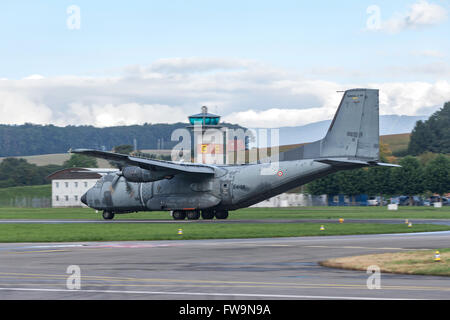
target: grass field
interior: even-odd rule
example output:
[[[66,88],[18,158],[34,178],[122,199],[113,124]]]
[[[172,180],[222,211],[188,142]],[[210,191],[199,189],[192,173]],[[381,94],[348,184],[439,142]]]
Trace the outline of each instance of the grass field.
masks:
[[[450,248],[443,249],[439,249],[441,260],[440,262],[434,262],[435,250],[424,250],[401,252],[366,255],[332,259],[322,262],[321,265],[329,267],[366,271],[369,266],[376,265],[379,267],[381,272],[423,275],[441,275],[450,276]]]
[[[438,209],[427,207],[401,207],[398,212],[389,211],[384,207],[302,207],[300,208],[252,208],[242,209],[231,213],[230,219],[237,220],[267,219],[267,223],[261,224],[248,222],[227,224],[219,223],[163,223],[131,223],[135,219],[171,219],[168,212],[145,212],[122,215],[116,215],[116,220],[129,220],[128,224],[110,222],[105,224],[0,224],[0,242],[47,242],[88,241],[153,240],[186,239],[278,237],[332,235],[390,233],[435,231],[450,230],[449,226],[414,224],[413,228],[409,228],[404,224],[350,223],[339,224],[335,222],[340,218],[353,219],[399,218],[412,220],[422,218],[441,219],[450,217],[450,208],[446,207]],[[64,219],[103,220],[101,214],[87,208],[49,208],[45,209],[25,208],[0,208],[0,219]],[[325,224],[325,231],[320,231],[320,224],[314,223],[270,223],[270,219],[330,219],[330,224]],[[181,236],[177,235],[178,228],[182,228],[185,233]]]
[[[25,186],[18,187],[0,188],[0,201],[8,200],[12,198],[19,197],[46,197],[51,198],[51,184],[47,184],[48,185]]]
[[[409,133],[405,133],[403,134],[396,134],[380,136],[381,142],[388,145],[393,154],[396,154],[400,152],[403,152],[407,150],[410,139],[411,134]]]
[[[50,184],[46,185],[26,186],[17,187],[0,188],[0,207],[45,207],[51,205],[51,185]]]
[[[60,154],[46,154],[42,155],[24,156],[16,156],[13,158],[20,158],[25,159],[28,163],[33,164],[40,166],[43,166],[51,164],[59,165],[63,165],[64,162],[70,159],[71,155],[70,153],[62,153]],[[107,160],[101,159],[97,159],[97,163],[100,168],[111,168],[111,166]],[[4,159],[9,157],[0,157],[0,163]]]
[[[324,224],[325,230],[320,232],[320,224],[312,223],[282,223],[254,224],[250,223],[234,224],[198,224],[194,223],[184,224],[149,224],[135,223],[119,224],[110,223],[106,224],[0,224],[0,242],[67,242],[90,241],[130,241],[153,240],[198,239],[256,238],[287,237],[330,235],[368,234],[389,233],[402,233],[450,230],[450,226],[430,225],[415,225],[412,229],[402,224],[359,224],[355,223],[349,224]],[[183,229],[183,235],[178,235],[178,229]]]
[[[300,207],[278,208],[248,208],[230,212],[229,219],[233,220],[250,219],[340,219],[338,218],[350,219],[450,219],[450,206],[446,206],[442,208],[426,207],[415,207],[401,206],[398,211],[388,211],[386,207]],[[95,213],[95,210],[87,208],[0,208],[0,219],[83,219],[102,220],[101,213]],[[119,220],[138,219],[171,219],[169,212],[142,212],[120,215],[116,215],[115,219]]]

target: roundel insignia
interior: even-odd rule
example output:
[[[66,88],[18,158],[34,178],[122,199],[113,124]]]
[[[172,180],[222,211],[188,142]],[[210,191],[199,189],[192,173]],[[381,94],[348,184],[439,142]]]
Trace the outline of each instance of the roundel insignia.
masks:
[[[277,174],[279,177],[283,176],[283,171],[281,170],[280,169],[277,173]]]

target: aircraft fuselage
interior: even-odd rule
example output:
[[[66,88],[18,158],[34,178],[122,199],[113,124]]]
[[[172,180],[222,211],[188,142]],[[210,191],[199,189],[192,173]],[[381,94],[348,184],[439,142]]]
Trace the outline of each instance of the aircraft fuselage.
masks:
[[[140,183],[135,183],[127,181],[122,177],[113,185],[115,174],[109,174],[101,178],[94,187],[86,193],[85,202],[88,206],[100,210],[109,210],[115,213],[123,213],[139,211],[148,211],[203,210],[213,208],[217,210],[234,210],[249,206],[304,184],[336,170],[331,165],[316,162],[312,160],[297,160],[274,163],[241,165],[233,166],[218,166],[215,175],[210,178],[198,178],[182,174],[177,175],[172,178],[152,182]]]

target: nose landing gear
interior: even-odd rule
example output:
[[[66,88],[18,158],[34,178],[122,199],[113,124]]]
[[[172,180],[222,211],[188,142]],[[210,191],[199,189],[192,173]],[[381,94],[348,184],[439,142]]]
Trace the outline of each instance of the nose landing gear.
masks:
[[[102,215],[105,220],[111,220],[113,219],[115,214],[113,213],[115,212],[107,211],[103,211]]]

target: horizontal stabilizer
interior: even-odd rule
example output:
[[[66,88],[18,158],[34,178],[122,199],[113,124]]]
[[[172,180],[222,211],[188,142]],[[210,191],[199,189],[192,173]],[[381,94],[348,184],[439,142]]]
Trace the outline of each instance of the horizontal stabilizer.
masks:
[[[387,163],[383,163],[374,161],[367,161],[351,159],[338,159],[326,158],[324,159],[317,159],[313,161],[328,164],[334,166],[356,166],[354,167],[361,166],[375,166],[394,167],[402,167],[399,165]]]
[[[327,158],[323,159],[317,159],[313,161],[327,164],[334,166],[360,166],[366,166],[371,165],[366,161],[357,160],[349,159],[330,159]]]
[[[378,162],[374,165],[380,166],[391,167],[401,167],[401,165],[394,164],[388,163],[384,163]]]

